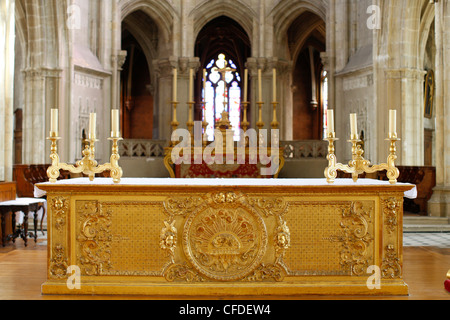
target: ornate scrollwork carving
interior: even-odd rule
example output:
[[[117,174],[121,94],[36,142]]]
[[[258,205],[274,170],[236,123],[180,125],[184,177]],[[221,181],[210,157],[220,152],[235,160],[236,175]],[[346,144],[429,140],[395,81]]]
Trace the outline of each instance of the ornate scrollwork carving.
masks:
[[[54,223],[56,230],[61,231],[66,223],[66,216],[69,209],[69,200],[64,197],[55,197],[50,200],[50,205],[53,215]]]
[[[170,258],[171,264],[175,263],[174,260],[174,253],[176,248],[177,242],[177,230],[174,226],[175,222],[175,219],[170,222],[164,221],[164,225],[165,225],[161,232],[160,237],[160,245],[161,249],[165,250]]]
[[[62,279],[66,277],[67,277],[68,259],[66,256],[65,251],[62,245],[59,244],[54,247],[52,255],[52,259],[50,261],[49,271],[51,276],[58,279]]]
[[[210,280],[229,281],[241,280],[246,281],[280,281],[284,278],[283,263],[283,258],[286,251],[290,246],[290,231],[282,216],[287,210],[288,204],[281,198],[249,198],[242,192],[226,191],[208,193],[200,197],[176,197],[168,199],[164,202],[165,209],[169,216],[161,232],[160,239],[160,246],[162,250],[166,250],[171,259],[171,263],[167,266],[164,276],[167,281],[206,281]],[[268,236],[263,216],[276,218],[276,228],[273,240],[276,260],[273,265],[265,265],[261,262],[267,250]],[[175,252],[178,240],[175,226],[176,216],[182,217],[188,216],[184,226],[182,243],[187,262],[180,264],[175,262]]]
[[[202,282],[206,280],[196,271],[191,268],[186,264],[172,264],[164,273],[164,275],[165,279],[169,282],[183,281],[188,282]]]
[[[393,197],[387,199],[383,199],[383,210],[385,222],[385,224],[389,233],[391,234],[397,229],[398,223],[398,218],[397,218],[400,207],[401,209],[402,203],[402,199],[398,199]]]
[[[182,197],[178,198],[171,198],[167,199],[164,203],[164,207],[170,216],[185,216],[191,213],[193,210],[198,209],[199,206],[203,204],[203,199],[199,197]]]
[[[281,267],[280,267],[276,265],[267,265],[261,264],[260,266],[249,275],[242,280],[243,281],[254,282],[262,282],[267,280],[279,282],[283,281],[285,275],[284,272]]]
[[[290,237],[290,231],[288,226],[287,225],[286,221],[282,220],[282,218],[278,216],[278,226],[275,233],[274,242],[274,246],[276,254],[276,260],[275,264],[283,264],[282,260],[284,256],[286,251],[290,246],[291,242]]]
[[[183,243],[186,256],[197,271],[209,278],[222,281],[230,281],[242,279],[254,270],[259,265],[267,248],[267,232],[264,222],[258,213],[253,210],[246,200],[244,195],[231,192],[209,193],[204,199],[208,206],[192,213],[186,221],[183,236]]]
[[[211,197],[216,204],[233,203],[237,200],[238,196],[233,192],[223,193],[225,192],[221,192],[219,193],[215,193],[211,195]]]
[[[270,197],[268,198],[260,198],[254,199],[256,198],[249,199],[249,201],[251,205],[256,207],[262,211],[265,215],[266,216],[280,216],[284,214],[287,210],[288,208],[288,204],[281,198]]]
[[[372,207],[366,210],[361,202],[353,202],[350,206],[342,209],[342,215],[343,219],[341,223],[342,230],[340,234],[328,238],[329,241],[341,242],[343,248],[340,254],[341,260],[341,264],[344,268],[348,268],[354,275],[363,275],[365,272],[369,264],[369,255],[368,248],[373,239],[369,232],[370,212],[374,211]]]
[[[385,249],[385,259],[383,259],[383,262],[381,267],[382,273],[382,277],[385,279],[390,279],[401,278],[402,268],[400,264],[400,260],[397,255],[395,248],[393,245],[388,245]]]
[[[81,246],[81,255],[79,258],[81,264],[84,268],[85,275],[103,275],[104,271],[112,268],[110,259],[111,257],[110,247],[112,239],[112,236],[110,232],[111,220],[111,212],[103,210],[102,206],[95,201],[82,202],[80,207],[76,211],[80,213],[81,221],[82,221],[80,235],[77,239]]]

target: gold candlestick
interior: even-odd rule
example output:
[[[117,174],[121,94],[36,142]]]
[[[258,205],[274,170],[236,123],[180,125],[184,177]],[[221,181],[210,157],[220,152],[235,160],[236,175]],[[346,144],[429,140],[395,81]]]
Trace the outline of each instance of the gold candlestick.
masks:
[[[172,132],[175,132],[177,129],[179,125],[179,123],[177,120],[177,105],[180,104],[176,101],[172,101],[171,103],[173,107],[173,119],[171,123],[172,128]],[[170,146],[174,146],[179,143],[176,141],[171,141]]]
[[[192,146],[194,143],[194,139],[192,138],[194,135],[193,130],[194,126],[193,115],[193,107],[195,103],[196,102],[190,101],[187,103],[189,106],[189,115],[187,125],[188,130],[190,134],[191,140],[191,142]]]
[[[57,152],[57,141],[61,139],[55,132],[51,132],[49,137],[46,139],[51,141],[51,152],[50,156],[52,163],[50,167],[48,168],[47,173],[50,182],[55,183],[60,174],[60,170],[66,170],[72,173],[82,173],[89,176],[90,181],[94,180],[96,174],[98,174],[108,170],[110,171],[110,175],[113,179],[114,183],[119,183],[123,173],[121,168],[118,162],[120,158],[118,150],[118,141],[123,139],[120,137],[112,137],[107,140],[113,141],[112,152],[110,159],[110,162],[99,166],[95,158],[95,143],[97,140],[93,137],[86,139],[88,143],[87,143],[83,152],[83,158],[74,165],[72,165],[60,162],[59,156]]]
[[[335,132],[330,132],[325,140],[329,142],[327,161],[328,159],[328,167],[326,168],[324,173],[328,183],[333,183],[337,177],[337,171],[340,171],[352,174],[352,178],[355,183],[358,179],[359,175],[363,173],[374,173],[380,171],[386,170],[389,181],[392,184],[396,184],[400,173],[398,169],[395,165],[395,160],[397,159],[396,150],[396,142],[401,140],[395,135],[391,135],[386,141],[390,141],[390,153],[387,160],[387,163],[372,166],[370,162],[363,157],[364,151],[359,143],[362,141],[354,133],[349,141],[352,145],[352,159],[347,166],[337,162],[335,151],[334,142],[338,140],[335,136]]]
[[[258,108],[258,120],[257,124],[256,124],[259,130],[263,129],[265,125],[264,121],[263,123],[262,112],[262,107],[263,109],[264,102],[257,102]]]
[[[203,147],[206,147],[207,143],[207,138],[206,134],[207,126],[210,124],[205,120],[203,120],[202,123],[202,129],[203,127],[202,136],[202,143]],[[203,111],[205,108],[206,103],[204,100],[201,102],[202,108]]]
[[[244,132],[246,132],[250,124],[248,121],[248,109],[249,103],[247,100],[246,102],[242,102],[243,110],[243,121],[241,122],[241,126]]]
[[[274,129],[274,130],[279,128],[279,123],[277,119],[277,110],[278,102],[274,102],[276,101],[272,102],[273,108],[273,120],[271,124],[272,129]]]
[[[250,124],[248,121],[248,113],[247,115],[249,103],[248,101],[244,101],[246,102],[242,102],[243,111],[243,120],[241,123],[241,128],[243,129],[244,133],[247,132],[248,128]],[[246,137],[245,146],[247,147],[249,143],[248,141],[248,137]]]
[[[266,142],[262,133],[262,129],[264,128],[265,124],[263,121],[262,114],[262,109],[264,102],[257,102],[258,108],[258,121],[256,124],[256,125],[258,129],[258,135],[259,145],[261,146],[266,145]]]

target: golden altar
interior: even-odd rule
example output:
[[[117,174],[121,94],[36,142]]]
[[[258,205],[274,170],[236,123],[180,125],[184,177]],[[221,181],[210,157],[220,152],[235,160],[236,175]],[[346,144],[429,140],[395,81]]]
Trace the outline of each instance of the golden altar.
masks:
[[[37,184],[35,195],[47,194],[48,208],[48,261],[47,280],[42,286],[42,294],[118,294],[180,296],[281,296],[309,294],[336,295],[408,295],[408,288],[402,278],[403,258],[402,206],[404,197],[414,197],[415,186],[407,184],[393,184],[364,178],[354,182],[350,179],[339,179],[329,185],[325,179],[122,179],[119,185],[109,178],[99,178],[91,183],[87,177],[50,183]],[[79,288],[68,285],[74,280],[73,265],[79,270]]]

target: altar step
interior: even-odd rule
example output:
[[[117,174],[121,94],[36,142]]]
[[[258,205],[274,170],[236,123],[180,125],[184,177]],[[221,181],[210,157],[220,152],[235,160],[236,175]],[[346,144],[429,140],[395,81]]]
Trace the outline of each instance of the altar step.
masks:
[[[443,217],[413,216],[404,216],[404,220],[403,229],[404,233],[425,232],[450,232],[450,219],[447,217]]]

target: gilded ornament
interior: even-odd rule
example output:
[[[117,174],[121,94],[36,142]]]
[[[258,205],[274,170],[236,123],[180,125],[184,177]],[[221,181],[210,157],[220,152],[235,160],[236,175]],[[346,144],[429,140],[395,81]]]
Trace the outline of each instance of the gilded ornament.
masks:
[[[164,225],[165,225],[161,232],[160,239],[160,245],[161,249],[167,251],[168,255],[170,258],[171,263],[175,263],[174,260],[174,253],[176,248],[177,242],[177,230],[174,226],[175,222],[175,220],[171,222],[164,221]]]
[[[288,226],[287,225],[286,221],[283,221],[280,216],[279,218],[278,216],[278,226],[275,233],[274,242],[274,246],[276,254],[276,260],[275,264],[282,264],[282,260],[284,256],[286,251],[290,246],[291,241],[290,238],[290,231]]]
[[[82,219],[80,236],[77,239],[81,247],[81,256],[79,257],[80,263],[84,268],[85,275],[104,275],[104,270],[108,270],[112,268],[110,259],[111,257],[110,245],[111,247],[112,236],[110,232],[111,220],[111,212],[107,210],[103,210],[101,205],[94,201],[81,202],[81,204],[76,211],[80,213],[81,220]]]
[[[397,228],[398,226],[398,214],[402,204],[402,199],[398,199],[393,197],[387,199],[383,199],[383,209],[385,221],[385,224],[387,228],[388,232],[392,234]]]
[[[249,201],[251,205],[256,207],[262,211],[266,216],[280,216],[287,212],[288,208],[288,204],[284,200],[283,198],[279,197],[264,197],[260,198],[251,198]]]
[[[242,193],[238,195],[233,192],[209,193],[206,200],[211,204],[208,208],[194,212],[187,218],[184,229],[183,238],[184,249],[186,256],[196,270],[209,278],[222,281],[230,281],[242,279],[253,271],[260,263],[267,249],[267,231],[263,220],[248,204]]]
[[[274,265],[269,265],[261,264],[258,268],[249,275],[243,279],[243,281],[254,282],[272,281],[281,282],[283,281],[285,276],[284,272],[280,266]]]
[[[343,250],[340,252],[341,264],[344,268],[348,268],[353,275],[363,275],[366,271],[369,264],[370,257],[370,253],[368,250],[369,245],[373,242],[373,237],[369,231],[370,214],[373,210],[372,206],[366,210],[361,202],[354,202],[348,207],[342,209],[342,215],[343,219],[340,225],[341,227],[341,233],[331,237],[328,240],[342,243]]]
[[[64,197],[56,197],[50,199],[50,206],[52,210],[52,213],[54,221],[55,227],[58,231],[62,231],[62,229],[66,223],[66,215],[69,209],[69,200]]]
[[[385,259],[383,259],[383,262],[381,267],[382,273],[382,278],[385,279],[390,279],[401,278],[402,270],[402,268],[400,264],[400,260],[397,255],[395,248],[393,245],[388,245],[385,249]]]
[[[167,281],[170,282],[182,281],[185,282],[203,282],[205,279],[197,272],[191,268],[185,263],[183,264],[173,264],[164,272],[164,276]]]
[[[191,213],[193,210],[198,209],[198,207],[204,203],[203,199],[199,197],[181,197],[179,198],[170,198],[164,201],[164,207],[170,216],[184,216]]]
[[[50,261],[49,270],[52,277],[60,279],[68,277],[67,276],[67,268],[69,267],[68,263],[68,259],[66,256],[65,251],[62,245],[59,244],[54,247],[52,255],[52,259]]]

